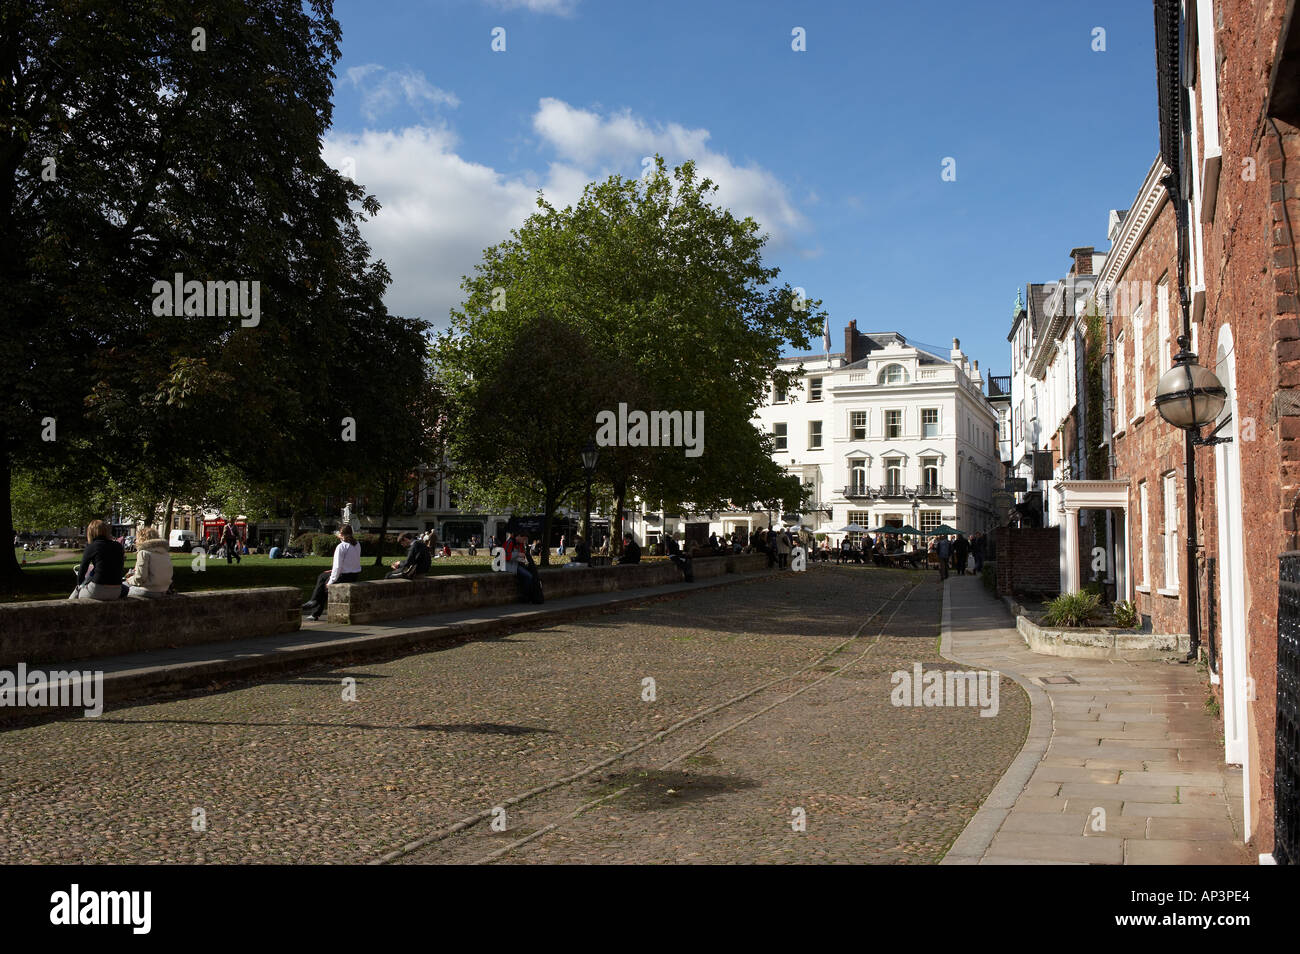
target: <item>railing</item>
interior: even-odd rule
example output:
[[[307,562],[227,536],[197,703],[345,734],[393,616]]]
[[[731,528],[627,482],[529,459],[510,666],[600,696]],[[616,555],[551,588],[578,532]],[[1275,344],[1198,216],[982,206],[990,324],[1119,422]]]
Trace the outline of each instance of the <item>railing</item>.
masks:
[[[902,484],[887,484],[877,489],[876,496],[891,498],[899,498],[907,496],[907,490]]]
[[[990,376],[988,379],[988,396],[1007,396],[1011,395],[1011,375],[1005,376]]]
[[[848,498],[869,498],[877,495],[873,489],[865,485],[851,485],[844,488],[841,492],[842,496]]]

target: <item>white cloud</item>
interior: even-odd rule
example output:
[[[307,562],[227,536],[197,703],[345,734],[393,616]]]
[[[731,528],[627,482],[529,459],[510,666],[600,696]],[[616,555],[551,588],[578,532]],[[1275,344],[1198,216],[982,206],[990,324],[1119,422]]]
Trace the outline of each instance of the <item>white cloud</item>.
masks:
[[[488,0],[491,6],[505,10],[524,9],[536,13],[553,14],[561,16],[571,16],[575,11],[579,0]]]
[[[464,160],[456,154],[456,136],[445,127],[412,126],[398,131],[333,134],[324,142],[324,159],[336,168],[355,169],[355,178],[384,206],[379,214],[361,227],[375,257],[385,260],[394,278],[386,299],[390,311],[410,317],[421,317],[445,328],[449,309],[461,302],[460,279],[481,260],[482,250],[501,241],[534,210],[537,189],[545,185],[548,196],[564,204],[574,202],[586,180],[579,171],[560,166],[552,167],[551,181],[543,182],[505,175],[486,166]]]
[[[361,109],[364,116],[373,122],[402,102],[419,112],[426,106],[459,106],[459,100],[455,95],[430,84],[423,72],[416,70],[387,70],[378,64],[371,63],[348,69],[346,75],[349,82],[356,86],[361,95]]]
[[[542,98],[533,120],[534,131],[562,157],[601,177],[612,172],[638,173],[646,156],[661,154],[670,167],[693,158],[701,175],[713,180],[719,187],[714,199],[739,215],[752,215],[778,246],[787,243],[793,234],[807,228],[807,220],[789,196],[786,187],[771,173],[754,164],[740,166],[723,154],[709,149],[710,132],[704,129],[689,129],[675,122],[653,127],[626,109],[603,117],[589,110],[577,108],[555,98]]]
[[[482,260],[482,250],[503,240],[534,210],[539,189],[558,208],[576,202],[586,184],[612,173],[639,175],[642,157],[658,152],[672,165],[693,157],[701,173],[720,185],[714,199],[741,215],[752,215],[779,245],[807,225],[776,176],[756,165],[741,166],[707,147],[710,132],[674,124],[653,127],[625,111],[604,117],[553,99],[543,99],[533,119],[534,130],[555,155],[543,172],[505,173],[458,156],[456,134],[444,124],[417,125],[391,131],[332,132],[323,144],[326,161],[348,173],[379,199],[383,209],[361,227],[375,257],[385,260],[394,278],[386,299],[391,311],[446,327],[449,309],[461,303],[460,279]],[[805,257],[816,257],[822,250],[813,248]],[[366,65],[362,78],[375,73]]]

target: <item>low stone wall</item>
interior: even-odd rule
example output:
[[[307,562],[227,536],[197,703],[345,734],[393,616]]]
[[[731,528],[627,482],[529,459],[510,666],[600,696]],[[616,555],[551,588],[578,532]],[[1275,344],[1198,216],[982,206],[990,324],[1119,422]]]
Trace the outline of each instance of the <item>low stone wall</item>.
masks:
[[[1017,629],[1032,652],[1070,658],[1119,658],[1127,660],[1163,660],[1186,655],[1190,650],[1190,634],[1159,634],[1097,628],[1056,628],[1038,625],[1024,615],[1016,615]]]
[[[328,620],[333,623],[357,624],[518,602],[519,596],[515,574],[499,572],[425,577],[413,580],[382,580],[329,586]],[[674,564],[665,560],[635,565],[579,568],[547,568],[540,571],[544,596],[548,600],[613,591],[666,585],[682,581],[682,574]],[[693,560],[696,579],[709,579],[730,572],[744,573],[766,568],[766,557],[744,555]]]
[[[273,635],[301,629],[300,592],[293,586],[181,594],[159,599],[129,599],[107,602],[88,600],[61,600],[0,604],[0,666],[63,662],[156,649]]]

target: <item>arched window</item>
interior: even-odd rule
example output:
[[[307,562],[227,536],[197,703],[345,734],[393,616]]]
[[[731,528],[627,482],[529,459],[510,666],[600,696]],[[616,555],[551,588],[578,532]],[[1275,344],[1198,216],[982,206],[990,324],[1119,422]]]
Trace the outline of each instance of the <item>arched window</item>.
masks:
[[[896,363],[888,365],[881,371],[879,380],[881,384],[888,385],[892,385],[903,384],[907,382],[907,374],[905,368],[901,365]]]

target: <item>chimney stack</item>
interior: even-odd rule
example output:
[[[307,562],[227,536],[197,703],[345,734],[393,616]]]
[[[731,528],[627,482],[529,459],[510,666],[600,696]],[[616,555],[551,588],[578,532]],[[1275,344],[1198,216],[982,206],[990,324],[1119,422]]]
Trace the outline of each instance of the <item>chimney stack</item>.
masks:
[[[1074,262],[1069,274],[1081,276],[1093,274],[1093,267],[1094,247],[1089,246],[1072,249],[1070,255]]]

